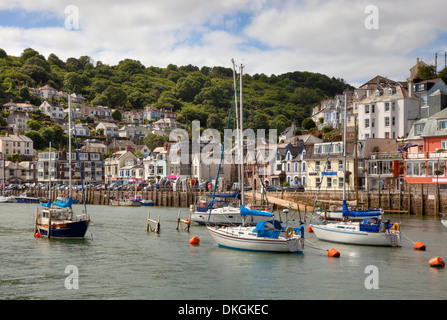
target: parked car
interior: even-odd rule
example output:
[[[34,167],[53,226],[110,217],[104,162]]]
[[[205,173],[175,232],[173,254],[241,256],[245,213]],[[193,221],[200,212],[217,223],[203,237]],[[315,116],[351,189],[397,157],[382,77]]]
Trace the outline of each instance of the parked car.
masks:
[[[281,187],[279,186],[273,185],[271,185],[267,187],[264,189],[267,191],[281,191]]]
[[[291,185],[289,186],[284,188],[283,190],[286,192],[304,192],[305,190],[304,186],[300,185]]]

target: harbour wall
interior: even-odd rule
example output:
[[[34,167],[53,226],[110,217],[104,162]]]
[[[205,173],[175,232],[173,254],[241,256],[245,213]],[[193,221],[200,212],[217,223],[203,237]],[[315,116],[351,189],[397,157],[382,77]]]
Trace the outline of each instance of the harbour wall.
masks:
[[[363,209],[370,208],[381,208],[387,211],[387,213],[397,213],[415,215],[437,216],[443,212],[447,212],[447,190],[439,192],[435,190],[426,188],[422,185],[408,185],[405,191],[393,191],[389,190],[369,192],[365,191],[353,192],[347,192],[347,199],[351,205],[358,202],[358,207]],[[323,209],[329,209],[337,204],[341,204],[342,193],[334,191],[322,191],[318,193],[315,191],[307,191],[303,192],[268,192],[267,197],[284,200],[313,207],[317,194],[319,202],[317,206],[322,206]],[[152,191],[138,191],[138,196],[145,200],[152,200],[155,206],[180,207],[189,208],[189,206],[196,203],[196,199],[205,193],[198,191],[189,191],[185,192],[175,191],[166,191],[154,190]],[[94,205],[109,205],[112,198],[122,198],[128,195],[132,197],[135,193],[128,191],[97,190],[93,188],[84,190],[86,203]],[[48,198],[49,194],[48,190],[36,189],[31,188],[27,190],[33,192],[39,197]],[[52,190],[51,199],[55,199],[59,196],[65,196],[68,194],[60,190]],[[82,204],[82,191],[72,191],[72,199],[79,200]],[[252,192],[246,192],[246,198],[249,202],[253,199]],[[282,206],[273,200],[270,202],[276,210]],[[9,192],[16,196],[21,194],[22,190],[14,190]]]

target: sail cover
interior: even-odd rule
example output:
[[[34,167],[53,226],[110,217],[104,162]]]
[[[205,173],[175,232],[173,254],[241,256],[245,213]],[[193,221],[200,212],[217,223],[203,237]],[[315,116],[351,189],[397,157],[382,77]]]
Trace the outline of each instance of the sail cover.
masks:
[[[66,208],[67,207],[71,208],[72,204],[72,200],[70,197],[68,200],[59,202],[54,202],[54,204],[62,208]]]
[[[381,210],[376,210],[356,211],[352,211],[348,209],[347,204],[345,200],[343,200],[343,209],[342,213],[343,217],[355,217],[374,216],[379,216],[382,214]]]
[[[265,211],[260,211],[249,209],[241,205],[240,210],[240,215],[243,216],[249,215],[254,216],[272,217],[274,213]]]
[[[236,198],[236,196],[239,200],[240,198],[240,193],[239,195],[240,191],[238,190],[230,194],[216,194],[214,195],[215,197],[226,198]],[[214,194],[207,195],[210,197],[213,197],[213,195]]]

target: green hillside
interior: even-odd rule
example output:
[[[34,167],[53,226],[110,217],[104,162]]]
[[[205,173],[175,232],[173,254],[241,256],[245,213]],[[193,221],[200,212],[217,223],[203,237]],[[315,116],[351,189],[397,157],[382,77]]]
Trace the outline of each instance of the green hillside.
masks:
[[[81,93],[91,105],[104,105],[121,110],[139,110],[149,105],[174,110],[178,115],[178,121],[185,124],[193,120],[200,120],[203,127],[224,128],[233,95],[233,73],[231,68],[219,66],[214,67],[178,66],[170,64],[165,68],[145,66],[137,60],[125,59],[113,66],[104,64],[100,61],[94,62],[90,57],[68,58],[65,62],[52,53],[47,58],[29,47],[18,57],[10,56],[0,48],[0,100],[2,104],[10,100],[19,101],[27,100],[38,106],[42,101],[29,95],[27,87],[39,87],[48,84],[59,90]],[[244,75],[244,109],[247,125],[252,128],[276,128],[281,131],[295,120],[297,124],[310,115],[311,109],[323,99],[342,92],[348,85],[341,79],[330,78],[322,74],[296,71],[279,75],[251,74]]]

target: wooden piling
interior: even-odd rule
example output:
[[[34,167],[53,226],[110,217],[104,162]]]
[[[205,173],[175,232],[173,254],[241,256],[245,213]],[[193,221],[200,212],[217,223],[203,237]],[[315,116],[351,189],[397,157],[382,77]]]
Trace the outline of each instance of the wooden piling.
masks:
[[[178,232],[180,227],[183,231],[183,228],[182,223],[186,224],[185,231],[188,231],[189,233],[191,222],[191,215],[189,215],[189,218],[185,219],[181,219],[180,214],[181,216],[181,212],[179,209],[178,216],[177,225],[176,229]]]
[[[160,225],[160,215],[158,215],[158,220],[152,220],[150,217],[150,211],[148,211],[147,226],[147,232],[152,231],[150,232],[160,233],[161,230]],[[151,227],[151,222],[155,223],[156,224],[154,228]]]

